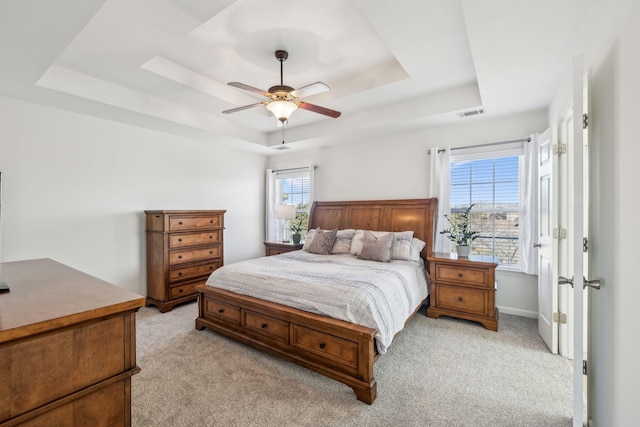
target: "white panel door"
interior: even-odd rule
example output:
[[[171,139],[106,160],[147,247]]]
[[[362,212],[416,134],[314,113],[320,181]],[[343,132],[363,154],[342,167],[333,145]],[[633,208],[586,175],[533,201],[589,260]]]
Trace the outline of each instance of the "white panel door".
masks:
[[[558,192],[554,188],[553,169],[554,165],[553,144],[551,137],[551,131],[547,130],[538,137],[538,233],[536,245],[538,249],[538,331],[552,353],[558,354],[558,325],[553,319],[553,315],[558,309],[558,294],[557,275],[553,267],[558,264],[553,258],[557,253],[554,246],[553,233],[554,224],[553,217],[553,209],[558,209],[554,201],[554,196]]]

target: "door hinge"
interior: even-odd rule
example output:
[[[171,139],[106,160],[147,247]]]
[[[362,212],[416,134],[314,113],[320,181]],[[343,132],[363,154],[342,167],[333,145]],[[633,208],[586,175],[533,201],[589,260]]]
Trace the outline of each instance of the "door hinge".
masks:
[[[565,144],[559,143],[553,145],[553,154],[555,155],[559,155],[559,156],[567,153],[567,145]]]
[[[582,372],[583,370],[583,375],[587,375],[587,361],[585,360],[583,360],[583,367]]]
[[[587,237],[583,237],[583,251],[584,253],[588,252],[589,248],[589,242]]]
[[[553,322],[562,324],[566,324],[567,322],[566,314],[562,313],[554,312],[553,315]]]
[[[582,121],[583,125],[583,129],[587,129],[588,127],[589,122],[589,118],[587,113],[584,113],[582,119],[583,119]]]
[[[567,230],[563,228],[556,228],[554,229],[553,230],[553,238],[556,239],[560,240],[568,238],[567,237]]]

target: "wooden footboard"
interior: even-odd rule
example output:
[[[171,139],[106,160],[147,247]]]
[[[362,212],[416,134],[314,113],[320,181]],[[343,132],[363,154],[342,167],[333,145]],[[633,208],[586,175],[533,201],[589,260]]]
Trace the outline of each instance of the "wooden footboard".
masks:
[[[354,391],[358,399],[371,405],[376,397],[376,383],[373,373],[373,365],[378,356],[375,347],[375,339],[376,329],[370,328],[315,314],[278,304],[203,285],[198,285],[199,299],[199,315],[195,322],[196,329],[201,330],[206,327],[216,332],[270,354],[312,370],[350,386]]]

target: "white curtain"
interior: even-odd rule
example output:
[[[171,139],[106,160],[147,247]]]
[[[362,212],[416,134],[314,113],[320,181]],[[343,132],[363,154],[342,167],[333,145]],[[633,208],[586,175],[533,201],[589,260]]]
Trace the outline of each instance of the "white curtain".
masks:
[[[524,143],[523,170],[524,168],[522,211],[522,219],[520,223],[522,227],[522,242],[521,263],[522,271],[527,274],[537,274],[538,251],[532,245],[537,242],[538,228],[538,135],[530,135],[531,141]]]
[[[272,242],[281,240],[281,236],[277,236],[277,226],[276,222],[277,220],[275,215],[276,211],[275,190],[275,183],[276,175],[273,169],[266,169],[266,205],[265,220],[266,218],[265,227],[265,241],[269,241]]]
[[[438,200],[436,218],[436,230],[434,238],[434,252],[445,252],[447,253],[451,251],[450,241],[446,235],[440,234],[441,231],[447,228],[447,221],[444,215],[450,213],[450,148],[439,149],[438,147],[432,147],[430,158],[430,197],[436,197]]]

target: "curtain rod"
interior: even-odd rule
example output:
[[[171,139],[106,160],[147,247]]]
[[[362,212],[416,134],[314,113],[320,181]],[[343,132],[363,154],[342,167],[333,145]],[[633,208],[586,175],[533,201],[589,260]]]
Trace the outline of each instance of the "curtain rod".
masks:
[[[480,144],[476,145],[459,147],[454,147],[450,148],[451,151],[460,149],[464,149],[480,147],[484,147],[504,144],[520,142],[530,142],[532,138],[529,137],[525,138],[517,139],[513,140],[496,142]],[[444,152],[446,150],[444,149],[440,149],[439,148],[438,153]],[[431,155],[431,149],[430,149],[426,152]]]
[[[279,169],[273,169],[272,172],[273,173],[289,171],[296,170],[302,170],[309,169],[309,167],[299,167],[295,168]],[[316,169],[320,166],[317,165],[313,165],[313,168]]]

